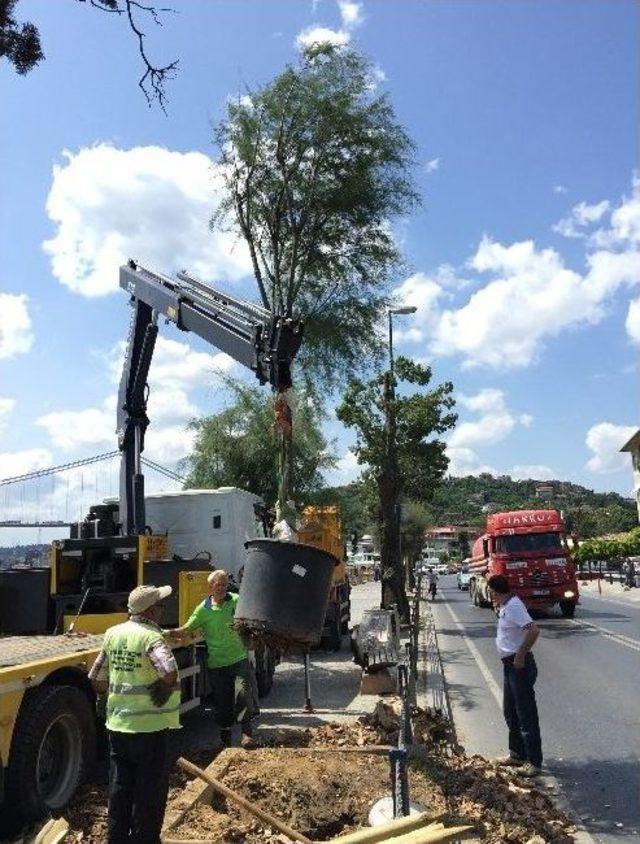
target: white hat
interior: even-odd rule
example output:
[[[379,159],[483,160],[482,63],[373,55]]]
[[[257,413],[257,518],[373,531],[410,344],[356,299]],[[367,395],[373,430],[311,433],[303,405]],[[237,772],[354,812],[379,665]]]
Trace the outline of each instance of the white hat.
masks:
[[[143,612],[160,602],[172,594],[172,587],[167,585],[158,587],[150,585],[143,585],[136,588],[129,594],[128,601],[128,609],[131,614],[138,614]]]

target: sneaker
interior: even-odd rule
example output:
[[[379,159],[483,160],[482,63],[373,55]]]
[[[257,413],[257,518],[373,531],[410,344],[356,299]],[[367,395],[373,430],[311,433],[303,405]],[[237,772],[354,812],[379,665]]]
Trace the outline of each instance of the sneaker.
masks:
[[[232,733],[231,729],[220,729],[220,741],[223,748],[227,748],[231,747],[232,743]]]
[[[523,777],[532,778],[541,775],[542,771],[540,767],[534,765],[530,762],[527,762],[518,769],[518,775]]]
[[[508,755],[506,756],[500,757],[494,760],[497,765],[501,767],[519,767],[525,764],[524,760],[512,755]]]

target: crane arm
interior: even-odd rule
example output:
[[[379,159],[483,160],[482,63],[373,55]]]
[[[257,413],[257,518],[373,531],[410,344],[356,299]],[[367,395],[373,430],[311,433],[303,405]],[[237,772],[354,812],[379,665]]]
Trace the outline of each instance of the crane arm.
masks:
[[[291,387],[291,365],[301,343],[303,327],[301,321],[276,315],[261,307],[217,290],[182,271],[176,278],[159,274],[130,261],[120,268],[120,286],[130,294],[133,311],[118,399],[117,424],[118,444],[122,454],[120,477],[120,520],[124,534],[142,534],[145,529],[144,482],[139,457],[144,449],[144,439],[149,420],[147,416],[148,377],[158,332],[157,318],[161,316],[174,323],[179,329],[193,333],[253,371],[261,384],[268,383],[279,393]]]

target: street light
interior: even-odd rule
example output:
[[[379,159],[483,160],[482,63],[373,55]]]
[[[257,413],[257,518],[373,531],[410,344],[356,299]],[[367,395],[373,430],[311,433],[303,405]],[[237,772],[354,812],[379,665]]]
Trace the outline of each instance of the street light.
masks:
[[[415,313],[417,310],[417,306],[403,306],[388,310],[389,330],[389,356],[390,362],[391,386],[393,390],[394,359],[393,358],[393,323],[392,319],[393,315],[407,315]]]

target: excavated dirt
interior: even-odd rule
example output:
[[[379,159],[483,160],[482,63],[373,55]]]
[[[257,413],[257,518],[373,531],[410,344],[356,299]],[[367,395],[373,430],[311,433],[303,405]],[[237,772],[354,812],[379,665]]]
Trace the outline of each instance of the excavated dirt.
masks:
[[[350,752],[314,752],[314,748],[355,748],[367,745],[396,744],[398,727],[397,702],[379,702],[375,712],[350,725],[330,724],[304,730],[283,732],[258,748],[224,750],[218,761],[216,774],[225,784],[317,842],[365,826],[372,803],[389,793],[389,767],[386,757]],[[548,792],[517,776],[517,772],[499,769],[479,756],[467,757],[453,741],[447,723],[439,714],[417,709],[413,720],[416,740],[421,746],[419,755],[410,762],[410,798],[451,825],[473,824],[477,838],[490,844],[568,844],[572,841],[574,829],[568,818],[556,808]],[[211,805],[197,804],[168,835],[173,840],[198,840],[219,844],[283,844],[287,839],[218,796]],[[106,791],[95,787],[86,791],[67,816],[72,829],[67,842],[104,842]],[[184,777],[174,770],[169,808],[179,806]],[[189,757],[203,768],[216,753],[209,752]]]

